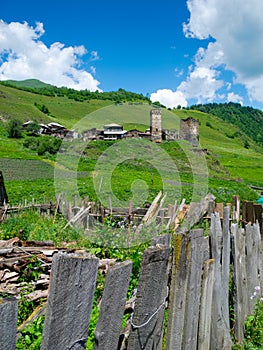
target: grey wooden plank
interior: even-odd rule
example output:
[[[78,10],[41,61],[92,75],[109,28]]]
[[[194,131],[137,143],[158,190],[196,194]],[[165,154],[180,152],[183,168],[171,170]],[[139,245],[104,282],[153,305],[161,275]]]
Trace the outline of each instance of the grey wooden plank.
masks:
[[[138,285],[138,289],[135,303],[134,314],[132,318],[132,326],[130,335],[128,341],[128,350],[145,349],[149,350],[156,349],[160,349],[160,345],[162,344],[162,333],[164,313],[166,296],[167,296],[167,281],[168,273],[167,269],[168,265],[170,248],[166,247],[151,247],[144,252]]]
[[[184,327],[183,344],[182,348],[186,350],[191,349],[197,349],[197,339],[198,329],[200,301],[201,295],[201,283],[202,273],[204,258],[205,244],[205,240],[202,229],[197,229],[190,232],[191,240],[191,246],[190,269],[189,277],[186,300],[185,317]]]
[[[160,245],[169,246],[170,248],[171,242],[171,234],[163,234],[152,238],[151,241],[151,245],[153,246]]]
[[[12,297],[7,299],[0,299],[0,350],[16,350],[16,332],[17,322],[18,306],[18,302],[16,298]]]
[[[246,234],[245,236],[246,240],[246,263],[247,285],[247,290],[248,310],[248,314],[253,314],[254,309],[257,298],[252,298],[253,294],[255,291],[255,287],[260,287],[260,276],[262,272],[261,267],[259,263],[261,260],[261,256],[260,252],[261,246],[261,239],[260,230],[258,222],[253,225],[247,224],[245,228]]]
[[[200,316],[199,320],[198,339],[198,350],[210,350],[211,326],[211,322],[212,302],[213,294],[214,272],[214,259],[211,259],[204,262],[204,269],[202,283],[201,295]]]
[[[188,281],[189,271],[190,249],[190,234],[176,234],[174,237],[174,249],[172,267],[172,274],[170,287],[169,302],[169,312],[167,329],[166,346],[167,350],[176,350],[181,349],[182,344],[185,312],[186,294]]]
[[[110,268],[108,272],[100,308],[100,313],[95,332],[95,339],[94,350],[107,350],[111,349],[116,350],[118,345],[119,338],[126,299],[132,268],[132,261],[124,261],[126,262],[119,263]]]
[[[54,256],[52,266],[52,275],[46,313],[41,350],[84,350],[86,346],[87,334],[95,287],[99,259],[86,255],[59,253]]]
[[[211,331],[211,337],[210,344],[211,350],[222,349],[231,349],[232,345],[231,338],[228,326],[223,313],[223,308],[222,304],[225,300],[224,295],[222,289],[222,276],[221,271],[222,267],[221,264],[222,254],[221,256],[223,241],[223,235],[220,218],[218,213],[216,213],[211,215],[211,224],[210,233],[211,241],[212,257],[214,260],[214,274],[213,299],[212,308]]]
[[[247,301],[247,277],[246,272],[245,249],[245,238],[243,229],[239,229],[237,224],[231,224],[231,232],[233,236],[233,245],[232,249],[233,259],[233,272],[234,294],[234,306],[235,320],[234,329],[235,337],[237,341],[242,342],[244,338],[244,323],[247,316],[247,308],[248,310]]]
[[[221,291],[222,303],[222,315],[225,324],[229,332],[230,332],[229,308],[229,292],[230,270],[230,209],[227,205],[223,212],[223,221],[222,244],[222,268],[221,273],[222,287]]]

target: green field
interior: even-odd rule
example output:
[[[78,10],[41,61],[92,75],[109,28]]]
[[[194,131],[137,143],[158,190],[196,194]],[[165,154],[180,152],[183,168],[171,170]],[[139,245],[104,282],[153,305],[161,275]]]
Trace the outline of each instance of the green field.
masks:
[[[13,118],[23,121],[35,119],[39,122],[55,121],[75,130],[81,131],[95,127],[100,128],[109,123],[119,123],[127,130],[134,128],[144,131],[149,126],[151,105],[149,103],[131,102],[114,104],[110,101],[93,100],[78,102],[66,97],[51,97],[32,93],[0,85],[0,167],[3,172],[10,201],[14,203],[33,198],[42,201],[44,197],[54,200],[56,193],[54,185],[54,170],[64,189],[70,186],[75,173],[78,172],[78,191],[82,196],[86,195],[96,200],[101,199],[97,187],[105,185],[105,196],[111,196],[111,190],[122,203],[134,198],[134,188],[138,187],[145,196],[138,200],[146,203],[152,200],[159,190],[166,190],[180,197],[186,197],[188,201],[192,200],[194,185],[205,180],[209,186],[208,190],[213,192],[219,200],[230,201],[232,195],[239,194],[244,198],[256,199],[258,195],[247,186],[251,185],[263,187],[263,153],[261,148],[253,141],[245,136],[237,127],[214,116],[194,110],[172,110],[162,109],[162,128],[179,130],[180,119],[191,116],[198,119],[200,124],[200,147],[205,151],[201,154],[192,151],[190,146],[186,141],[174,142],[165,142],[156,148],[169,157],[163,162],[161,158],[154,164],[154,150],[151,158],[147,158],[147,144],[144,149],[144,153],[130,145],[127,154],[129,159],[124,159],[125,147],[119,155],[111,143],[97,142],[86,144],[76,141],[62,144],[66,149],[65,153],[57,158],[51,155],[38,156],[36,152],[24,147],[24,142],[29,136],[25,134],[21,139],[8,139],[6,128],[9,120]],[[50,110],[50,115],[43,114],[34,104],[44,104]],[[97,174],[99,164],[106,167],[102,179]],[[172,172],[166,169],[169,162],[177,168]],[[208,179],[204,179],[204,167],[208,166]],[[107,171],[112,176],[110,183],[107,178]],[[249,148],[244,148],[245,140],[249,143]],[[201,195],[203,191],[195,190]],[[100,176],[104,172],[100,168]],[[163,172],[160,176],[159,170]]]

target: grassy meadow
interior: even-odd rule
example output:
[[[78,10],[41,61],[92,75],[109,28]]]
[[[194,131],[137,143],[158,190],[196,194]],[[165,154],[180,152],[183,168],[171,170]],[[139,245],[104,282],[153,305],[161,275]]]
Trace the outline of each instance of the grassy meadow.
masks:
[[[84,144],[78,141],[63,144],[66,150],[64,154],[57,156],[46,154],[39,157],[36,152],[25,147],[24,142],[29,136],[25,134],[22,139],[11,139],[7,137],[6,127],[10,118],[19,119],[23,122],[34,119],[41,122],[55,121],[75,130],[81,131],[95,127],[100,128],[109,123],[119,123],[127,130],[135,128],[144,131],[149,127],[151,104],[131,102],[114,104],[110,101],[93,100],[80,102],[64,97],[52,97],[31,93],[0,85],[0,168],[3,172],[9,197],[12,203],[18,203],[24,199],[31,200],[55,199],[54,175],[59,178],[63,188],[69,187],[75,175],[78,171],[78,190],[81,195],[96,200],[100,199],[104,190],[103,200],[113,192],[121,204],[139,196],[135,187],[139,189],[143,198],[137,200],[141,203],[149,203],[159,191],[163,190],[181,198],[186,197],[187,201],[191,201],[194,191],[201,196],[203,192],[199,188],[195,189],[194,184],[204,181],[208,183],[208,190],[215,194],[218,201],[230,201],[232,195],[238,194],[247,199],[256,199],[258,195],[247,186],[251,185],[263,187],[263,150],[240,131],[237,127],[211,115],[199,111],[189,110],[172,110],[162,109],[162,128],[179,130],[180,119],[190,116],[199,120],[200,126],[200,146],[205,152],[194,152],[186,141],[172,142],[165,142],[151,150],[152,146],[146,145],[136,149],[132,144],[115,146],[110,142],[96,142]],[[50,115],[42,113],[34,104],[47,106]],[[154,161],[159,151],[164,153]],[[98,169],[99,165],[106,168],[103,175],[103,169]],[[108,180],[107,171],[112,177]],[[245,141],[249,147],[245,149]]]

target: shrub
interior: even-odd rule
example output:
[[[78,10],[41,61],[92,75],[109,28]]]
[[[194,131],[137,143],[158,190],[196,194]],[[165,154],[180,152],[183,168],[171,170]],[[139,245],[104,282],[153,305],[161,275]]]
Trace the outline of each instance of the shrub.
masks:
[[[11,138],[21,138],[22,136],[22,125],[21,121],[16,119],[13,119],[9,121],[7,131],[8,129],[8,137]]]

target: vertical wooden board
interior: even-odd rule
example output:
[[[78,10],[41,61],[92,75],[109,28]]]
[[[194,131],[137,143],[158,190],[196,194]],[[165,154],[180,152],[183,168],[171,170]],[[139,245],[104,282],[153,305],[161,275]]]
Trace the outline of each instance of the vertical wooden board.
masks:
[[[50,284],[50,289],[47,306],[42,341],[41,350],[63,350],[67,349],[76,350],[84,350],[86,346],[87,334],[95,287],[99,259],[86,255],[59,253],[53,257],[52,270],[52,276]]]
[[[230,209],[228,206],[224,208],[223,219],[223,223],[222,246],[222,271],[221,275],[222,285],[222,316],[229,332],[230,332],[229,308],[229,292],[230,270]]]
[[[247,201],[246,204],[246,221],[252,223],[252,224],[255,223],[255,218],[254,207],[254,203],[251,201]]]
[[[260,253],[261,245],[261,240],[260,231],[258,223],[253,225],[249,224],[246,225],[246,236],[245,234],[246,242],[246,263],[247,285],[247,292],[248,310],[248,314],[252,314],[255,306],[256,298],[252,298],[253,294],[255,291],[255,287],[260,287],[260,279],[261,269],[259,263],[261,259]]]
[[[240,218],[240,197],[238,196],[233,196],[233,208],[232,219],[235,221],[239,222]]]
[[[199,321],[198,338],[198,350],[210,350],[211,325],[211,320],[212,304],[213,294],[214,272],[214,259],[211,259],[204,262],[204,269],[202,283],[201,294],[200,317]]]
[[[151,247],[144,252],[141,270],[139,279],[134,311],[131,324],[132,326],[130,335],[128,341],[128,350],[143,349],[151,350],[154,349],[160,349],[162,342],[162,333],[165,303],[167,292],[167,279],[168,273],[167,269],[168,265],[170,248],[166,247]]]
[[[95,332],[95,339],[94,350],[102,350],[117,349],[119,338],[126,299],[132,268],[132,261],[125,261],[125,262],[117,264],[112,267],[108,271],[104,290],[100,308],[100,313]]]
[[[262,234],[263,224],[263,215],[262,217],[263,213],[262,206],[261,204],[254,204],[255,221],[256,223],[258,220],[260,231]]]
[[[16,350],[16,332],[17,322],[18,306],[18,302],[16,298],[13,297],[8,299],[0,299],[0,350]]]
[[[189,273],[190,247],[190,238],[189,234],[176,234],[174,238],[174,248],[172,268],[172,274],[170,287],[169,302],[169,312],[167,330],[166,344],[167,350],[176,350],[181,349],[182,344],[184,323],[185,315],[185,309],[186,295]]]
[[[215,212],[219,213],[220,218],[223,218],[224,204],[222,203],[217,203],[215,207]]]
[[[231,224],[231,230],[233,237],[233,246],[232,250],[233,258],[233,270],[234,296],[234,306],[235,320],[234,329],[235,337],[237,341],[242,342],[244,338],[244,323],[247,316],[247,281],[246,270],[245,247],[245,238],[243,229],[239,229],[237,224]]]
[[[220,218],[218,213],[216,213],[211,215],[211,227],[210,231],[211,241],[212,257],[214,260],[214,274],[213,299],[212,308],[211,331],[211,335],[210,344],[211,350],[218,349],[231,349],[231,338],[227,324],[222,311],[223,307],[222,304],[224,299],[223,295],[222,286],[222,277],[221,270],[222,268],[221,263],[222,255],[221,255],[223,243],[223,235]]]
[[[203,236],[203,229],[197,229],[190,232],[191,242],[190,268],[188,284],[186,299],[185,318],[184,328],[183,343],[182,349],[197,349],[197,339],[198,329],[199,313],[201,293],[201,282],[203,265],[204,259],[205,243],[205,239]]]

